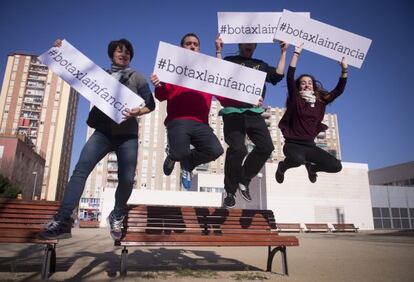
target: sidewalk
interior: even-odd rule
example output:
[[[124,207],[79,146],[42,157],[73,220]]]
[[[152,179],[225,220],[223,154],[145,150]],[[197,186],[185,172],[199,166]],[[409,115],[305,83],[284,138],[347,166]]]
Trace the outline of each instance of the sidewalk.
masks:
[[[293,234],[299,238],[300,247],[288,247],[288,256],[289,276],[265,272],[267,256],[267,247],[176,248],[129,248],[128,267],[128,276],[124,281],[235,281],[351,281],[413,281],[414,273],[414,232],[359,232],[361,233],[321,234]],[[121,248],[115,248],[107,229],[82,229],[74,228],[72,239],[61,240],[57,247],[57,272],[50,277],[50,281],[99,281],[118,280]],[[0,253],[0,281],[39,281],[44,246],[17,244],[1,244]],[[273,264],[273,271],[281,273],[280,255],[276,254]]]

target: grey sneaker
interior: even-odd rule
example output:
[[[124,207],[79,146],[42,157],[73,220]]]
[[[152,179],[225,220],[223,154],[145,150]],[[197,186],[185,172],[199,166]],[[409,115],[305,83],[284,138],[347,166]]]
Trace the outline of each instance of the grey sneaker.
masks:
[[[123,223],[125,216],[123,216],[120,218],[116,218],[113,216],[113,212],[111,212],[107,219],[107,222],[110,228],[110,233],[111,237],[115,240],[119,240],[122,238],[123,232]]]
[[[245,200],[249,202],[250,201],[252,200],[251,196],[249,192],[249,188],[248,185],[245,185],[241,183],[239,183],[239,191],[241,195]]]
[[[42,231],[36,235],[37,240],[38,239],[44,240],[53,239],[67,239],[72,237],[71,234],[72,221],[70,219],[68,220],[56,220],[56,218],[55,218],[49,222],[45,225],[45,230]]]
[[[232,208],[234,207],[236,203],[235,199],[235,195],[231,193],[226,193],[226,197],[224,198],[224,202],[223,202],[225,207],[228,208]]]

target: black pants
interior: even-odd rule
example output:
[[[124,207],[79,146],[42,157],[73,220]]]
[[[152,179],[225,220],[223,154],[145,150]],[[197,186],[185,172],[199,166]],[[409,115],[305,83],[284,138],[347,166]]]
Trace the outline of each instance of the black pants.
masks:
[[[228,145],[225,162],[225,177],[224,181],[226,193],[234,193],[237,191],[239,183],[246,185],[250,183],[251,179],[257,175],[274,149],[271,137],[268,129],[263,117],[259,114],[250,112],[246,112],[242,114],[231,114],[223,116],[224,128],[224,134],[225,140]],[[255,146],[249,155],[245,144],[246,134]],[[243,161],[246,156],[245,162]]]
[[[308,162],[308,163],[312,163],[312,171],[316,172],[321,171],[325,172],[334,173],[341,171],[342,167],[341,162],[333,156],[326,151],[316,146],[315,142],[309,141],[286,140],[283,150],[286,157],[284,161],[280,163],[280,169],[284,172],[290,168],[297,167]]]
[[[209,125],[191,120],[179,119],[171,120],[167,125],[167,131],[169,147],[169,156],[175,161],[179,161],[184,169],[191,171],[197,166],[201,164],[208,163],[218,158],[224,151],[218,139]],[[193,145],[194,149],[190,149],[190,144]]]

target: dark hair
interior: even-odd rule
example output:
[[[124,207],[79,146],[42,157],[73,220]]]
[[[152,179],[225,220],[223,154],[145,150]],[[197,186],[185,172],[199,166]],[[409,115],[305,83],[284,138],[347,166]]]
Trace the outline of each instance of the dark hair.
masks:
[[[316,80],[314,76],[309,74],[303,74],[299,76],[295,81],[296,88],[299,90],[300,88],[300,82],[303,77],[309,77],[312,81],[313,86],[313,90],[317,99],[321,100],[325,102],[328,102],[329,98],[328,91],[324,89],[324,88],[321,82],[317,80]]]
[[[189,33],[185,34],[182,38],[180,42],[180,46],[182,47],[184,46],[184,42],[187,37],[193,37],[197,38],[197,39],[199,43],[199,45],[201,44],[200,41],[199,37],[194,33]]]
[[[119,47],[125,46],[125,48],[129,51],[131,60],[132,60],[133,56],[134,56],[134,52],[132,44],[126,39],[122,38],[122,39],[111,41],[108,45],[108,54],[109,58],[113,59],[113,55],[118,46]]]

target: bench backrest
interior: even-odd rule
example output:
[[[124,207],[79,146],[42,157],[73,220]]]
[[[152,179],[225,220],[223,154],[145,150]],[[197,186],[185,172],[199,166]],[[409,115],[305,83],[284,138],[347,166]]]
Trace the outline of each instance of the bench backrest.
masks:
[[[339,230],[351,229],[355,230],[358,229],[355,225],[351,223],[352,224],[347,224],[343,223],[345,224],[332,224],[334,228],[334,229]]]
[[[45,242],[50,243],[57,242],[57,240],[39,240],[35,239],[36,234],[41,230],[43,230],[45,223],[51,220],[58,210],[60,203],[55,201],[32,201],[8,199],[0,199],[0,242],[11,243],[40,243]]]
[[[301,229],[301,224],[299,223],[278,223],[276,224],[278,228],[279,229]]]
[[[329,224],[323,223],[311,223],[313,224],[306,223],[305,225],[307,229],[330,229],[328,225]]]
[[[265,233],[277,233],[274,215],[271,210],[253,210],[210,208],[192,207],[146,206],[142,205],[130,205],[128,211],[126,226],[127,231],[142,232],[152,234],[191,233],[203,235],[231,233],[233,234],[251,232],[252,234]]]

